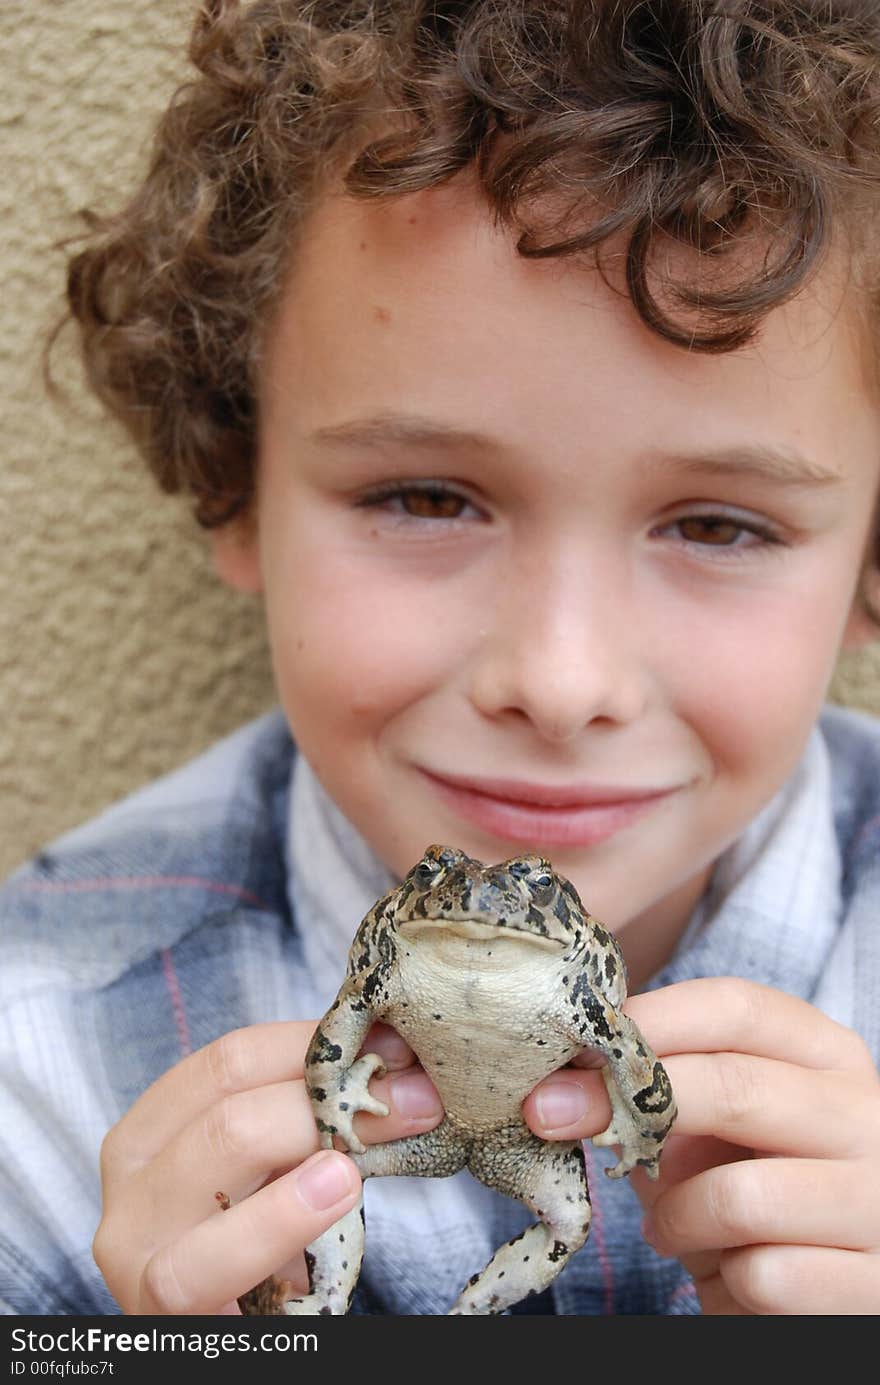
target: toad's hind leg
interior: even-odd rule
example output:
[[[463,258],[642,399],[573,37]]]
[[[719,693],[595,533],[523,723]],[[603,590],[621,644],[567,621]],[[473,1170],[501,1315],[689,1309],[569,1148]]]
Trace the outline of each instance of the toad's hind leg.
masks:
[[[482,1271],[473,1276],[449,1312],[458,1315],[496,1314],[526,1297],[544,1291],[588,1237],[591,1213],[583,1150],[579,1142],[543,1142],[524,1127],[521,1137],[499,1146],[475,1144],[468,1166],[477,1178],[505,1194],[522,1200],[541,1220],[501,1247]]]
[[[310,1279],[310,1293],[304,1297],[287,1299],[275,1311],[288,1315],[346,1314],[354,1292],[363,1256],[364,1238],[362,1202],[307,1247],[306,1256]],[[469,1145],[453,1128],[447,1119],[432,1131],[384,1144],[367,1147],[364,1152],[350,1155],[363,1177],[386,1175],[443,1176],[457,1172],[466,1162]]]
[[[369,1146],[363,1153],[351,1156],[363,1178],[384,1175],[441,1177],[450,1176],[466,1165],[472,1141],[460,1133],[447,1116],[437,1127],[421,1134],[386,1143]]]
[[[363,1255],[364,1238],[362,1200],[306,1248],[305,1257],[310,1279],[310,1292],[301,1298],[283,1298],[268,1311],[286,1315],[342,1315],[347,1313],[355,1289]]]

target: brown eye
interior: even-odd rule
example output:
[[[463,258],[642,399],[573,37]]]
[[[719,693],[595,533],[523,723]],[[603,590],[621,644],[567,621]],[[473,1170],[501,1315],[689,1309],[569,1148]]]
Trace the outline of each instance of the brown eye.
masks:
[[[744,526],[733,519],[723,516],[710,516],[693,516],[679,520],[677,526],[681,535],[687,542],[715,546],[733,546],[744,532]]]
[[[467,503],[463,497],[453,492],[438,488],[418,487],[400,491],[400,503],[405,512],[414,517],[430,519],[452,519],[460,516]]]

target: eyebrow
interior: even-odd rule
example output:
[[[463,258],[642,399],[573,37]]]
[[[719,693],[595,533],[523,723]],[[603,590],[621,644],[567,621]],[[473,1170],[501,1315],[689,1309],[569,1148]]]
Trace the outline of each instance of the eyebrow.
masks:
[[[843,483],[846,478],[839,472],[796,450],[767,444],[733,445],[704,453],[664,454],[652,460],[652,468],[677,473],[721,476],[726,475],[769,481],[779,485],[825,486]]]
[[[670,453],[657,452],[648,459],[647,468],[650,472],[750,478],[788,486],[825,486],[843,483],[845,477],[839,472],[794,449],[759,443],[737,445],[705,452]],[[441,420],[414,414],[380,413],[316,429],[308,440],[326,445],[380,450],[389,447],[402,446],[430,451],[463,451],[502,452],[505,444],[492,435],[456,427]]]
[[[419,415],[383,413],[317,429],[310,436],[310,441],[343,446],[380,449],[384,447],[402,445],[427,449],[499,451],[503,445],[488,434],[457,428],[442,421]]]

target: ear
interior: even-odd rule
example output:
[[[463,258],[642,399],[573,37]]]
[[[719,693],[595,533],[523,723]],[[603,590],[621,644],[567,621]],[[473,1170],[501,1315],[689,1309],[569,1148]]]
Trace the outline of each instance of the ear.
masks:
[[[263,588],[256,515],[246,514],[235,518],[219,528],[208,533],[215,569],[222,580],[233,589],[252,594],[260,593]]]
[[[872,567],[863,574],[844,632],[842,650],[849,652],[856,651],[871,643],[880,641],[880,570]]]

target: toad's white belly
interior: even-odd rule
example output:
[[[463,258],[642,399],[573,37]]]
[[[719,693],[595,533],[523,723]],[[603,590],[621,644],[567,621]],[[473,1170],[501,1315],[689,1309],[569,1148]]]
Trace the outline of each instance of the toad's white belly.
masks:
[[[438,1089],[447,1113],[476,1132],[519,1118],[521,1101],[541,1078],[570,1059],[581,1046],[565,1036],[562,1021],[565,1012],[563,976],[567,970],[561,951],[556,955],[514,936],[475,940],[432,929],[411,939],[398,938],[399,1000],[384,1016],[409,1042]]]

